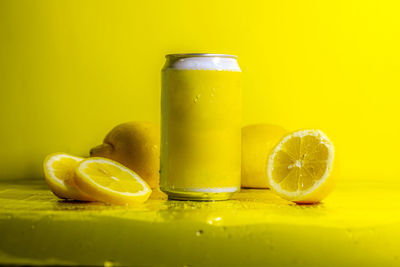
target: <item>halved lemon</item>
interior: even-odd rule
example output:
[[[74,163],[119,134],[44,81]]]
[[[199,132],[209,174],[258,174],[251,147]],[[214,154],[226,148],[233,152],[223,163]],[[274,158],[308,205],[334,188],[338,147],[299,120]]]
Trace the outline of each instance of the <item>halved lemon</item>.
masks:
[[[84,160],[83,158],[74,156],[64,153],[52,153],[45,158],[44,163],[44,172],[46,181],[53,193],[60,198],[65,199],[70,199],[88,201],[95,200],[79,190],[76,186],[74,181],[75,171],[80,162]]]
[[[123,205],[141,203],[148,199],[152,192],[148,184],[143,180],[134,172],[126,167],[117,162],[105,158],[93,157],[82,161],[76,170],[75,182],[82,191],[99,201],[107,203]]]
[[[324,133],[319,130],[301,130],[289,134],[284,137],[271,152],[267,165],[267,172],[270,186],[277,194],[286,199],[299,203],[312,203],[319,202],[331,192],[334,186],[337,177],[332,173],[334,158],[334,148],[332,143]]]

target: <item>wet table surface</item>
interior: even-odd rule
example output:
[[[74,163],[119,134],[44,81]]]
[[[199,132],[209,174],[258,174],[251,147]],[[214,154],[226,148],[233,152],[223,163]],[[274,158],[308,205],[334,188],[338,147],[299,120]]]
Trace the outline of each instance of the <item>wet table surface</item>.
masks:
[[[323,203],[312,205],[297,205],[276,196],[269,190],[253,189],[244,189],[230,200],[214,202],[168,201],[163,193],[155,191],[146,203],[135,206],[112,206],[94,202],[90,203],[58,200],[43,181],[0,182],[0,264],[31,265],[55,265],[140,266],[350,266],[400,266],[400,182],[374,182],[342,179],[333,193]]]

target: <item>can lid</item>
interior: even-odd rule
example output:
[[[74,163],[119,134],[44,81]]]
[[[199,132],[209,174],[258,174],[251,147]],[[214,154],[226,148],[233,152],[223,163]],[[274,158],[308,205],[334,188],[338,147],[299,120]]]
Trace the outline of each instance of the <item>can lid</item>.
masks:
[[[170,69],[193,70],[208,70],[231,71],[241,71],[237,61],[236,56],[232,55],[220,54],[214,54],[192,53],[185,54],[174,54],[166,55],[166,63],[163,69]]]
[[[168,54],[167,53],[166,58],[171,57],[179,58],[196,57],[217,57],[232,58],[236,59],[237,57],[236,55],[224,54],[205,53],[204,53],[180,53],[176,54]]]

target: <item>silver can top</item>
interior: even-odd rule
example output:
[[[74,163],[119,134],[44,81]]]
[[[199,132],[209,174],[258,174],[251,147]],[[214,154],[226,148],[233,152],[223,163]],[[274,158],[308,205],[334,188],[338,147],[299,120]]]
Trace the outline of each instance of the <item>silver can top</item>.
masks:
[[[181,58],[190,57],[219,57],[228,58],[232,58],[236,59],[237,57],[236,55],[224,54],[206,53],[179,53],[177,54],[168,54],[167,53],[166,58],[171,57]]]
[[[199,53],[185,53],[181,54],[172,54],[166,55],[166,63],[164,66],[163,70],[169,69],[192,70],[209,70],[228,71],[232,71],[241,72],[240,68],[237,62],[237,56],[233,55],[223,54]]]

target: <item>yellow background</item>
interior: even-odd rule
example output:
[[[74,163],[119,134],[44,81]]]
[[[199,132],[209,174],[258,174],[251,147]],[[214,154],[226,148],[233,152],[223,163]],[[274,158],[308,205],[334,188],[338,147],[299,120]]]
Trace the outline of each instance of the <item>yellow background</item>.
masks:
[[[90,148],[101,142],[105,134],[116,124],[131,120],[143,120],[158,121],[160,117],[160,71],[166,53],[193,52],[231,53],[238,55],[244,78],[243,86],[244,123],[268,122],[281,125],[290,130],[309,127],[321,128],[334,142],[340,158],[343,179],[375,179],[385,181],[398,177],[399,136],[400,60],[399,54],[400,12],[398,1],[321,1],[213,1],[22,1],[2,0],[0,7],[0,179],[41,178],[42,174],[41,164],[45,155],[51,152],[62,151],[86,156]]]

